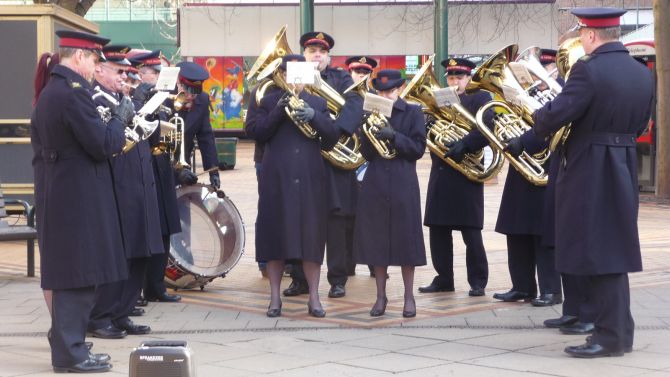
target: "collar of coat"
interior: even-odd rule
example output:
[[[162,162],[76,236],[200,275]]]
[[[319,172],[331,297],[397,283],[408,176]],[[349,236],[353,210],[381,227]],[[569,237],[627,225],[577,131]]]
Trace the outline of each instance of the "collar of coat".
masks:
[[[394,103],[393,107],[398,110],[401,111],[405,111],[407,104],[408,103],[401,98],[398,98]]]
[[[617,41],[612,41],[614,42],[609,42],[602,45],[597,48],[593,51],[591,55],[613,52],[624,52],[628,53],[628,51],[624,45],[621,42]]]
[[[92,89],[91,84],[87,81],[80,75],[74,71],[67,67],[59,63],[53,70],[51,74],[55,76],[60,76],[67,80],[71,87],[81,87],[87,89]],[[77,83],[74,85],[72,84]]]

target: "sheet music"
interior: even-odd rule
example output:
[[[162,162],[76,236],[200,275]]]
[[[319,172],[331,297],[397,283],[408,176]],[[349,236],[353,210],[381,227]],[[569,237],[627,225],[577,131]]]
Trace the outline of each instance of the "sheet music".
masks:
[[[311,62],[287,62],[287,76],[286,81],[290,84],[314,84],[315,80],[315,64]]]
[[[443,88],[436,90],[434,90],[433,93],[434,94],[437,106],[441,107],[444,106],[449,106],[455,104],[460,104],[460,99],[457,92],[458,87],[454,86],[452,87]]]
[[[525,65],[517,62],[511,62],[507,64],[522,88],[526,89],[532,85],[535,81]]]
[[[394,101],[381,96],[370,93],[366,93],[363,106],[363,110],[371,112],[377,111],[378,113],[390,118],[392,113],[393,105]]]
[[[150,114],[154,113],[163,102],[168,98],[170,94],[165,91],[160,91],[155,93],[148,102],[147,101],[143,107],[138,111],[138,114]]]
[[[180,69],[179,67],[162,67],[156,84],[155,88],[160,91],[170,91],[174,90],[177,82],[178,76]]]

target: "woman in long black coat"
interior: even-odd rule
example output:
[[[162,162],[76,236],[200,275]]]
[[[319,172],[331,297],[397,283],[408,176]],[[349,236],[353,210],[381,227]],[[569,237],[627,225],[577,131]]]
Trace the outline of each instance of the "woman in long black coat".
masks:
[[[426,133],[424,125],[424,117],[420,107],[409,104],[399,97],[399,88],[405,83],[398,70],[382,70],[372,82],[379,95],[395,101],[389,127],[382,127],[375,138],[388,141],[396,151],[396,156],[391,159],[385,159],[376,151],[367,137],[363,137],[361,151],[364,157],[370,162],[362,182],[356,214],[357,219],[354,232],[354,256],[356,263],[374,265],[377,288],[377,300],[370,312],[370,316],[380,316],[384,314],[387,301],[385,290],[388,265],[401,266],[402,275],[405,288],[403,316],[412,318],[417,313],[413,294],[414,266],[426,265],[426,259],[422,228],[419,185],[416,170],[416,161],[424,155],[426,144]]]
[[[266,261],[271,290],[271,300],[267,315],[272,318],[281,315],[280,285],[285,259],[301,259],[309,288],[308,312],[315,317],[325,316],[318,294],[320,267],[323,261],[326,236],[326,226],[328,206],[324,163],[320,153],[321,148],[332,148],[337,142],[338,134],[331,119],[324,99],[299,91],[299,98],[305,101],[306,109],[298,113],[301,119],[308,121],[318,134],[317,138],[307,138],[285,113],[286,101],[286,92],[274,87],[267,90],[258,107],[256,103],[256,91],[252,94],[245,125],[246,134],[264,145],[263,168],[259,177],[259,201],[256,228],[256,261]],[[282,64],[284,68],[287,61],[305,61],[301,55],[286,55]]]

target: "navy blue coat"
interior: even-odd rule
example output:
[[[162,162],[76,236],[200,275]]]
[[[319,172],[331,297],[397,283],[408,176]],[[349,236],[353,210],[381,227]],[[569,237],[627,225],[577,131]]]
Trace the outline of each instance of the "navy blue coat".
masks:
[[[654,93],[653,77],[648,69],[630,57],[626,48],[619,42],[611,42],[603,45],[574,64],[561,94],[534,114],[534,132],[543,137],[547,137],[565,124],[572,122],[571,133],[560,154],[561,158],[556,184],[556,239],[557,269],[561,272],[580,275],[593,275],[632,272],[642,270],[637,220],[639,200],[637,175],[636,136],[644,130],[649,119]]]
[[[353,248],[354,260],[358,263],[378,266],[407,265],[417,266],[426,264],[425,250],[421,220],[420,190],[416,170],[416,161],[424,155],[426,147],[426,133],[424,116],[419,106],[411,105],[399,98],[394,104],[390,125],[396,131],[393,145],[397,151],[397,156],[392,159],[385,159],[380,156],[366,137],[362,137],[362,154],[370,162],[362,182],[357,206]]]
[[[546,186],[535,186],[523,177],[515,168],[510,165],[506,179],[500,206],[495,231],[507,235],[542,235],[544,231],[544,214]],[[548,143],[533,134],[528,134],[533,137],[526,138],[526,151],[532,154],[536,153],[547,147]],[[550,168],[547,161],[543,166],[544,170]]]
[[[483,184],[471,181],[462,174],[450,166],[438,156],[431,152],[432,163],[428,185],[425,210],[424,225],[429,226],[447,226],[454,229],[469,228],[483,229],[484,209]],[[474,116],[481,107],[492,99],[487,92],[479,91],[469,95],[465,94],[458,95],[462,105]],[[479,131],[474,130],[463,139],[469,151],[476,151],[488,144],[486,139]]]
[[[218,161],[214,135],[211,125],[209,108],[210,104],[209,95],[205,92],[201,92],[194,100],[190,110],[182,109],[179,113],[185,122],[185,152],[187,161],[193,151],[194,145],[194,141],[197,137],[198,144],[201,154],[203,166],[204,170],[208,170],[216,167],[218,169]],[[218,170],[215,170],[209,173],[218,175]]]
[[[41,265],[41,286],[45,289],[70,289],[114,282],[127,278],[127,268],[109,158],[120,152],[125,143],[124,126],[114,119],[107,126],[102,122],[91,97],[91,85],[77,73],[62,65],[54,67],[51,78],[41,94],[33,112],[31,122],[31,143],[34,151],[33,164],[35,179],[35,201]]]
[[[315,110],[315,117],[310,123],[318,132],[320,139],[310,139],[303,134],[285,113],[284,108],[275,106],[285,92],[274,87],[265,94],[260,106],[256,106],[255,89],[252,95],[245,123],[245,129],[248,136],[265,145],[258,188],[259,192],[258,214],[256,224],[256,257],[257,261],[296,259],[304,260],[321,264],[323,260],[326,237],[327,214],[326,167],[320,153],[322,145],[334,145],[338,137],[338,133],[329,114],[326,103],[322,98],[310,95],[303,91],[299,96]]]
[[[345,98],[345,104],[341,110],[335,122],[336,129],[342,134],[349,135],[354,134],[362,124],[363,108],[363,100],[360,95],[353,91],[344,95],[345,90],[354,84],[353,80],[350,75],[346,71],[339,69],[328,67],[321,72],[322,79]],[[327,167],[329,200],[330,210],[332,214],[351,216],[355,214],[357,196],[358,190],[355,175],[355,170],[344,170],[336,167],[326,161]]]
[[[158,212],[158,206],[149,142],[145,140],[140,142],[127,153],[117,155],[111,161],[114,184],[124,238],[125,254],[128,259],[135,258],[147,257],[153,254],[160,254],[164,253],[160,227],[160,220]],[[105,98],[99,96],[95,101],[98,105],[109,106]],[[102,90],[108,91],[101,86]]]

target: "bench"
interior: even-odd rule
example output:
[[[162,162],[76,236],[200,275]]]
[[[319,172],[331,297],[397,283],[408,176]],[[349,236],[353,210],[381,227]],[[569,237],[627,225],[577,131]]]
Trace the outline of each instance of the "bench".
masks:
[[[0,241],[6,241],[27,240],[27,277],[35,277],[35,240],[37,237],[37,232],[34,225],[34,207],[31,207],[28,202],[18,199],[5,199],[0,188]],[[6,205],[19,205],[23,207],[22,213],[26,214],[27,218],[27,225],[10,225],[4,218],[8,217]]]

